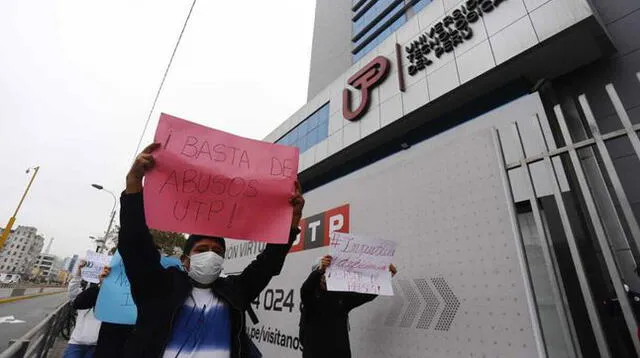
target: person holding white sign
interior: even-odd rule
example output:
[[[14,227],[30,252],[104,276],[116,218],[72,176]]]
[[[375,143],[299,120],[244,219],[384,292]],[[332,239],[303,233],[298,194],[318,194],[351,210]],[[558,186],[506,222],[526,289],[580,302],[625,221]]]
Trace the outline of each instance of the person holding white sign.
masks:
[[[101,322],[94,352],[89,356],[84,356],[84,358],[105,358],[118,357],[122,356],[125,344],[133,328],[132,325],[117,324],[106,322]],[[93,284],[88,288],[79,294],[72,302],[72,307],[80,312],[80,310],[89,310],[94,315],[97,300],[103,280],[110,275],[111,269],[109,266],[104,266],[99,276],[100,285]]]
[[[102,323],[96,319],[92,309],[78,309],[74,328],[62,358],[92,358],[97,344],[99,331]],[[85,260],[81,260],[69,283],[68,290],[69,300],[73,302],[84,290],[83,285],[86,286],[87,282],[82,279],[81,274],[82,269],[88,264]]]
[[[344,358],[351,357],[349,337],[348,316],[350,311],[376,298],[377,295],[352,292],[327,291],[325,272],[332,262],[332,256],[326,255],[320,259],[320,262],[314,265],[311,273],[301,287],[301,298],[300,339],[303,345],[303,358],[323,358],[327,357]],[[392,263],[388,268],[393,277],[398,272]]]

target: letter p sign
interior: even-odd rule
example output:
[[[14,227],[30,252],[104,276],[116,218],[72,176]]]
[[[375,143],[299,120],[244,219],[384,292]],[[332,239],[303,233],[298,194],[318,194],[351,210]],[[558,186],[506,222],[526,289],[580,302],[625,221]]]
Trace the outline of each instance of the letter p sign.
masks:
[[[390,63],[388,59],[382,56],[378,56],[348,80],[348,84],[361,91],[361,100],[359,105],[355,110],[351,111],[351,91],[347,88],[343,89],[343,117],[350,121],[356,121],[365,113],[369,106],[370,94],[370,90],[383,81],[386,77],[389,71]]]

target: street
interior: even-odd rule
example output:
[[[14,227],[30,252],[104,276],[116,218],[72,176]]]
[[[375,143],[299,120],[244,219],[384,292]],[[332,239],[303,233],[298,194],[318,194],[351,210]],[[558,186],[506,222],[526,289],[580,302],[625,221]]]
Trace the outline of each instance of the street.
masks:
[[[8,347],[9,341],[22,336],[41,321],[57,307],[67,299],[67,293],[64,292],[56,294],[17,301],[8,303],[0,304],[0,352]]]

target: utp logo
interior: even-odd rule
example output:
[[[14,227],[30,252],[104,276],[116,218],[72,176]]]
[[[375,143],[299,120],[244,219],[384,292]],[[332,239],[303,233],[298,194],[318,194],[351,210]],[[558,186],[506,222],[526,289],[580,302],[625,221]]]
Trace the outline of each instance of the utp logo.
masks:
[[[351,110],[351,91],[347,88],[343,88],[342,106],[344,118],[351,121],[356,121],[367,111],[370,101],[370,90],[384,81],[389,71],[390,61],[386,58],[382,56],[378,56],[369,63],[354,75],[348,79],[348,84],[361,92],[361,98],[359,106],[355,110]]]
[[[290,252],[294,252],[321,247],[328,246],[330,237],[333,232],[349,233],[349,204],[348,204],[311,216],[301,220],[301,232],[292,246]]]

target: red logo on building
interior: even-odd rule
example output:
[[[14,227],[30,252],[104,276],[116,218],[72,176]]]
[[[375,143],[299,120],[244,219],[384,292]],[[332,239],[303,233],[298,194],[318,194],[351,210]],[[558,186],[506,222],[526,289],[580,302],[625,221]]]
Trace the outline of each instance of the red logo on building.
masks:
[[[390,65],[390,61],[386,58],[382,56],[378,56],[348,80],[348,84],[361,91],[361,98],[359,106],[355,110],[351,110],[351,91],[347,88],[343,89],[343,101],[342,105],[344,118],[351,121],[356,121],[365,113],[368,108],[370,100],[370,90],[382,82],[388,74]]]
[[[349,233],[349,203],[348,204],[332,209],[326,211],[301,220],[301,232],[292,246],[290,252],[294,252],[327,246],[329,245],[329,238],[333,232]]]

